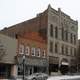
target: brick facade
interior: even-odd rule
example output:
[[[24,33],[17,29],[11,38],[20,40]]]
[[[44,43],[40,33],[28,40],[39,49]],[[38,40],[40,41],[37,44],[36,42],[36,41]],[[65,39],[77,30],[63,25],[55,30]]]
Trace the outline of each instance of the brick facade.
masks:
[[[39,33],[35,32],[30,32],[32,33],[28,33],[26,34],[25,32],[24,36],[18,36],[18,54],[17,52],[18,57],[17,55],[18,64],[22,64],[22,56],[25,55],[26,56],[25,63],[27,69],[28,67],[28,71],[25,72],[27,76],[28,75],[31,74],[35,72],[39,72],[39,71],[38,71],[40,67],[40,73],[41,72],[46,72],[47,74],[48,70],[48,60],[47,51],[46,40],[44,40],[40,35],[39,37]],[[19,53],[19,46],[22,45],[24,46],[24,53],[22,54]],[[35,54],[34,57],[31,53],[31,49],[34,48],[35,48]],[[27,56],[25,50],[27,49],[25,49],[27,45],[28,48],[29,46],[29,53]],[[36,51],[38,48],[40,51],[40,56],[37,56],[37,52]],[[44,50],[45,52],[45,56],[42,55],[44,55],[43,52]],[[37,70],[35,71],[35,66]],[[31,69],[31,73],[30,71]]]

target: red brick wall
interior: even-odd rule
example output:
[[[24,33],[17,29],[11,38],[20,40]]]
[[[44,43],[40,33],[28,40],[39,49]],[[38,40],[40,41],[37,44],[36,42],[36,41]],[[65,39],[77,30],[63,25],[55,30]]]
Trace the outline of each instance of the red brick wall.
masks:
[[[30,48],[35,47],[35,48],[40,48],[41,51],[45,50],[46,51],[46,57],[47,57],[47,45],[46,45],[46,41],[44,41],[42,37],[40,37],[37,33],[34,32],[31,33],[30,34],[28,33],[28,34],[22,37],[20,36],[18,37],[18,48],[19,48],[19,46],[21,44],[25,45],[26,47],[28,45]],[[31,34],[33,35],[31,36]],[[31,56],[31,54],[29,56]],[[41,55],[42,55],[42,52]],[[20,50],[18,49],[18,50]]]
[[[45,11],[39,15],[39,16],[34,18],[27,21],[25,21],[21,23],[15,25],[8,28],[4,29],[1,31],[0,32],[6,35],[8,35],[12,37],[16,36],[14,35],[17,34],[25,34],[23,33],[28,32],[37,31],[37,33],[40,29],[45,28],[47,29],[47,23],[48,25],[47,20],[48,22],[47,17],[48,19],[47,14],[47,10]]]

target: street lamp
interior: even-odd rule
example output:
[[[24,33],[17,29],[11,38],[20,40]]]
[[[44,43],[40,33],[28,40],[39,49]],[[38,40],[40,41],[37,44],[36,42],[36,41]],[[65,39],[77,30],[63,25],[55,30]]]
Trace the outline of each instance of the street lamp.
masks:
[[[24,80],[25,76],[25,55],[23,55],[23,80]]]

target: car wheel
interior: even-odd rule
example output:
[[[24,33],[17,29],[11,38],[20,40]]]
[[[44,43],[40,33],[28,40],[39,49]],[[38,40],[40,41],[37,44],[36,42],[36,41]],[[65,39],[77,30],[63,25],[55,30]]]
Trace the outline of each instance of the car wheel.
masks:
[[[35,78],[31,79],[34,80],[38,80]]]

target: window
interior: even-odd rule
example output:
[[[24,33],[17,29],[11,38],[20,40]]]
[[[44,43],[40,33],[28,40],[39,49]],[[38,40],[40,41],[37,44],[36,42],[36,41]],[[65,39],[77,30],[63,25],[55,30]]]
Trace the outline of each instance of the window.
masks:
[[[19,54],[24,54],[24,45],[20,44],[19,47]]]
[[[74,48],[74,56],[77,56],[76,52],[76,48]]]
[[[73,36],[71,32],[71,43],[73,43]]]
[[[59,44],[55,43],[55,53],[58,53],[58,45]]]
[[[53,53],[53,42],[51,40],[50,45],[50,52]]]
[[[28,55],[29,55],[30,51],[30,49],[27,45],[25,48],[25,54]]]
[[[68,31],[66,29],[65,34],[65,40],[68,41]]]
[[[61,48],[63,48],[61,50],[63,51],[61,51],[63,55],[64,53],[64,46],[63,44]]]
[[[76,44],[76,35],[74,35],[74,44]]]
[[[76,48],[73,48],[73,56],[76,56]]]
[[[62,26],[62,40],[64,40],[64,28]]]
[[[71,57],[73,54],[72,55],[73,50],[72,52],[72,48],[71,46],[70,51]]]
[[[58,29],[59,28],[55,27],[55,38],[58,38]]]
[[[44,59],[46,56],[45,50],[43,50],[42,55]]]
[[[72,48],[72,56],[76,55],[74,53],[74,48]]]
[[[36,56],[39,57],[40,57],[40,49],[38,47],[36,50]]]
[[[18,66],[18,75],[23,75],[23,68],[20,63]]]
[[[53,37],[53,25],[51,23],[50,28],[50,36]]]
[[[66,55],[68,55],[68,47],[66,45]]]
[[[31,48],[31,55],[34,56],[35,56],[35,48]]]

